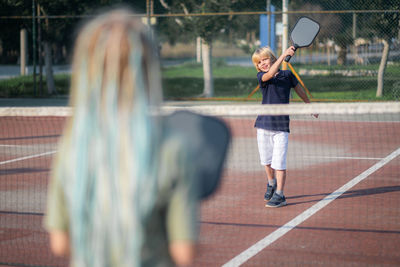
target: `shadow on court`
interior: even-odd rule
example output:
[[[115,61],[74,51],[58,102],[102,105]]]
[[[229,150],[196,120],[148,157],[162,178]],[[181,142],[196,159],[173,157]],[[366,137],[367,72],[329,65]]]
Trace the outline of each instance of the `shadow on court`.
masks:
[[[360,197],[387,193],[400,191],[400,186],[387,186],[385,187],[381,187],[371,188],[356,190],[351,190],[343,193],[341,196],[337,197],[337,199],[343,199],[347,198]],[[295,196],[291,196],[285,197],[288,199],[298,199],[310,197],[326,197],[330,195],[332,193],[321,193],[319,194],[299,195]],[[318,202],[322,200],[319,198],[320,199],[312,200],[295,202],[291,203],[289,201],[288,206],[291,206],[300,204]]]
[[[400,234],[400,231],[390,230],[365,229],[349,228],[345,228],[323,227],[304,227],[300,226],[292,227],[288,226],[286,227],[300,230],[308,230],[329,231],[352,232],[376,233],[383,234]],[[257,228],[264,228],[275,229],[284,228],[285,226],[280,225],[266,224],[253,224],[233,223],[215,222],[205,221],[201,221],[201,224],[205,224],[217,226],[230,226]]]

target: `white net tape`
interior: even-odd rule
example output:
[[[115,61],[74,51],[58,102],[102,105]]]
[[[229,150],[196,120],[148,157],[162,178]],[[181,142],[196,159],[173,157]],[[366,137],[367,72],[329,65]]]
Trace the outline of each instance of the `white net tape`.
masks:
[[[192,105],[193,101],[187,104],[183,103],[167,103],[161,107],[161,113],[171,113],[178,110],[186,110],[199,113],[204,115],[219,116],[250,116],[263,114],[266,115],[281,115],[285,114],[292,115],[327,114],[343,115],[350,114],[393,114],[400,113],[400,102],[385,102],[363,103],[318,103],[306,104],[294,103],[286,105],[272,105],[250,104],[235,103],[211,105],[209,104],[198,104]],[[71,107],[4,107],[0,109],[0,116],[70,116],[73,111]]]

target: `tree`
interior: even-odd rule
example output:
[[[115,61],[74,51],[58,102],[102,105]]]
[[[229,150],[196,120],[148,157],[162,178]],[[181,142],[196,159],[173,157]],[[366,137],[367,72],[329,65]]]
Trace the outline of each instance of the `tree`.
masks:
[[[400,4],[398,1],[394,1],[376,0],[372,1],[370,0],[369,7],[372,9],[392,10],[396,12],[390,12],[374,13],[369,15],[369,18],[371,25],[374,25],[371,32],[378,38],[380,39],[383,45],[383,49],[379,67],[378,71],[377,86],[376,97],[383,97],[384,83],[384,76],[387,63],[389,57],[390,47],[392,40],[396,38],[398,33],[400,17],[398,10],[400,9]]]
[[[0,19],[0,44],[2,52],[0,62],[5,63],[11,63],[16,64],[18,60],[18,56],[20,40],[19,33],[21,29],[26,29],[31,34],[31,20],[23,19]],[[8,0],[6,1],[0,1],[0,16],[28,16],[32,14],[32,2],[27,0]],[[31,8],[26,8],[29,6]]]
[[[95,5],[95,2],[90,0],[61,0],[57,1],[47,0],[37,0],[40,10],[39,9],[40,15],[46,18],[40,20],[42,27],[42,41],[41,45],[43,46],[46,77],[47,90],[48,94],[56,94],[53,72],[53,63],[57,63],[64,62],[72,50],[75,37],[75,30],[80,20],[79,15],[90,14],[96,8],[103,5],[109,4],[110,1],[101,1]],[[64,15],[71,16],[71,18],[50,19],[46,17],[51,16]]]
[[[202,96],[207,97],[212,97],[214,93],[212,69],[212,42],[216,34],[218,34],[221,30],[225,28],[229,20],[229,18],[225,16],[185,16],[175,19],[175,21],[180,27],[182,31],[191,35],[193,39],[199,36],[202,40],[203,74],[204,72],[204,86]],[[178,13],[188,15],[190,14],[228,12],[233,1],[227,0],[218,0],[220,1],[210,0],[201,1],[199,0],[186,0],[172,1],[168,3],[164,0],[160,0],[160,2],[167,11],[171,13]]]
[[[331,37],[338,47],[339,48],[337,62],[338,65],[343,65],[347,64],[347,47],[355,42],[351,33],[352,25],[352,14],[328,14],[323,13],[319,14],[311,14],[310,16],[320,22],[321,26],[321,32],[317,38]],[[328,10],[352,10],[357,8],[358,0],[345,1],[329,0],[295,0],[294,9],[315,11]]]
[[[52,62],[60,63],[66,60],[72,50],[75,37],[75,31],[79,21],[81,20],[80,15],[94,14],[92,13],[99,8],[113,5],[124,2],[121,0],[59,0],[55,1],[51,0],[35,0],[40,7],[40,15],[45,16],[52,16],[65,15],[69,18],[50,18],[40,19],[42,30],[42,38],[45,55],[48,91],[50,94],[54,93],[54,86],[52,80]],[[0,20],[0,39],[3,52],[8,58],[6,63],[16,63],[17,56],[11,58],[7,55],[18,55],[19,35],[19,29],[26,28],[32,37],[32,19],[16,19],[14,20]],[[6,1],[0,1],[0,15],[7,16],[32,16],[32,0],[8,0]],[[143,10],[145,2],[141,0],[139,4],[132,1],[133,6],[139,10]],[[32,45],[29,46],[31,58],[33,54]]]
[[[397,37],[398,33],[400,16],[398,11],[400,8],[400,2],[397,0],[361,0],[341,1],[339,8],[336,0],[325,0],[317,2],[327,10],[382,10],[382,12],[374,12],[363,14],[361,19],[357,19],[365,25],[370,25],[370,27],[365,27],[366,30],[360,30],[364,37],[381,41],[383,45],[383,50],[378,71],[377,86],[376,96],[380,98],[383,94],[384,75],[387,63],[389,57],[390,47],[393,39]],[[352,38],[350,32],[351,18],[346,19],[342,19],[342,27],[340,33],[335,35],[335,42],[342,46],[341,51],[351,43]],[[339,64],[346,57],[339,52]],[[390,10],[393,12],[383,12],[386,10]],[[306,2],[312,0],[303,0]]]

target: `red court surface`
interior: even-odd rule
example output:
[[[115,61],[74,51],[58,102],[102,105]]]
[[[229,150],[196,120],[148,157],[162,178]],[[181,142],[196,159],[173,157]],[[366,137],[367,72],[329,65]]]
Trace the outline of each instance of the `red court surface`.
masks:
[[[225,118],[234,135],[220,187],[214,195],[202,203],[199,225],[200,230],[198,254],[194,266],[307,266],[400,266],[400,260],[400,126],[399,117],[394,121],[339,121],[322,116],[318,119],[292,119],[289,141],[287,181],[285,189],[288,205],[279,209],[266,208],[263,198],[266,187],[265,172],[259,162],[255,130],[253,126],[254,118]],[[43,121],[28,122],[23,118],[19,118],[19,126],[15,126],[15,121],[0,118],[0,244],[0,265],[47,266],[68,266],[67,260],[53,258],[48,247],[48,237],[42,226],[46,203],[46,193],[50,164],[64,120],[56,118],[51,125]]]

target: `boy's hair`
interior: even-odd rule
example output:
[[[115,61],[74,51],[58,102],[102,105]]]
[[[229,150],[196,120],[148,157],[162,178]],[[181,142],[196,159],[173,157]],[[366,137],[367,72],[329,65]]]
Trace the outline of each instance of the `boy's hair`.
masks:
[[[263,58],[270,58],[272,62],[272,63],[276,61],[276,57],[271,48],[267,46],[259,48],[253,53],[252,57],[252,61],[257,71],[261,71],[258,67],[258,62]]]

